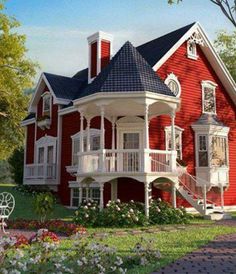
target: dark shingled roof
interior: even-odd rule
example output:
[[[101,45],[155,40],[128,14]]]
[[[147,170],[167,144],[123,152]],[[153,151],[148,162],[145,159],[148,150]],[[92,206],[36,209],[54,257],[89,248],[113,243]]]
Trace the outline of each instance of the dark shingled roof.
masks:
[[[88,79],[88,68],[87,68],[85,69],[84,69],[76,73],[72,78],[78,79],[83,81],[87,81]]]
[[[145,58],[149,65],[153,67],[179,40],[195,23],[195,22],[191,24],[176,30],[165,35],[150,41],[137,47],[137,49],[141,55]]]
[[[130,42],[126,42],[114,57],[111,61],[101,72],[90,85],[87,86],[81,94],[79,94],[79,98],[96,93],[101,92],[135,92],[148,91],[156,93],[171,96],[175,96],[171,91],[156,74],[151,67]]]
[[[43,72],[46,77],[57,98],[72,100],[77,97],[79,93],[84,87],[87,83],[87,80],[86,83],[83,79],[81,80],[76,78],[72,78]]]
[[[34,118],[35,118],[35,113],[30,113],[22,120],[24,121]]]
[[[213,114],[209,114],[203,113],[198,120],[194,123],[192,124],[195,125],[212,125],[221,126],[225,126],[217,117],[217,116]]]

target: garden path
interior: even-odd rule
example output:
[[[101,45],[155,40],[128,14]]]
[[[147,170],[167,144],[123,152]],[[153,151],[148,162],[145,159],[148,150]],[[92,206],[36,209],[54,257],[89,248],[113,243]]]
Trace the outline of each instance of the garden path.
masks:
[[[167,266],[162,268],[158,271],[152,274],[216,274],[224,274],[222,273],[231,274],[236,274],[236,234],[231,234],[227,235],[223,235],[218,237],[214,240],[205,246],[183,257]],[[223,225],[236,226],[236,219],[232,220],[220,221],[216,223],[219,225]]]

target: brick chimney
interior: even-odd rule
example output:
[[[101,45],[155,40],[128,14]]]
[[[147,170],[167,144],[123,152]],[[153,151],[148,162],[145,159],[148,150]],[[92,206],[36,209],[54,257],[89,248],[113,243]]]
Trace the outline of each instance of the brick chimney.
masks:
[[[109,62],[112,56],[112,46],[113,36],[110,34],[100,31],[95,33],[87,38],[88,42],[89,51],[88,68],[88,81],[89,83],[93,81],[93,80],[100,72]]]

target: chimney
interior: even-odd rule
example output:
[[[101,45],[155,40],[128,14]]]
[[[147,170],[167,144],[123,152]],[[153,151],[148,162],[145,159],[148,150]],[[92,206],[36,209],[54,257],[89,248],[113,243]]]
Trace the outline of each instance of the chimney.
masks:
[[[112,46],[113,36],[110,34],[100,31],[92,35],[87,38],[88,42],[89,51],[88,68],[88,82],[91,83],[95,77],[99,74],[102,69],[103,68],[109,63],[112,56]]]

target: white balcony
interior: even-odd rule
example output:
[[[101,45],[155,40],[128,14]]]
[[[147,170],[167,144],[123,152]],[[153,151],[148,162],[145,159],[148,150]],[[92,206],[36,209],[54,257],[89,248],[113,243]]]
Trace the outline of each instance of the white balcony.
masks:
[[[57,165],[55,164],[27,164],[29,165],[25,165],[24,174],[24,184],[35,185],[52,185],[57,184],[56,177],[57,169]]]
[[[121,174],[148,173],[168,173],[176,171],[176,151],[156,150],[151,150],[129,149],[117,150],[105,149],[97,151],[82,152],[78,153],[78,162],[77,171],[79,175],[85,174],[98,173],[117,173]],[[75,167],[67,167],[68,172],[72,170],[75,171]]]
[[[45,119],[37,121],[37,123],[38,127],[39,127],[43,130],[47,128],[48,130],[50,127],[51,123],[51,119],[49,118],[45,118]]]

